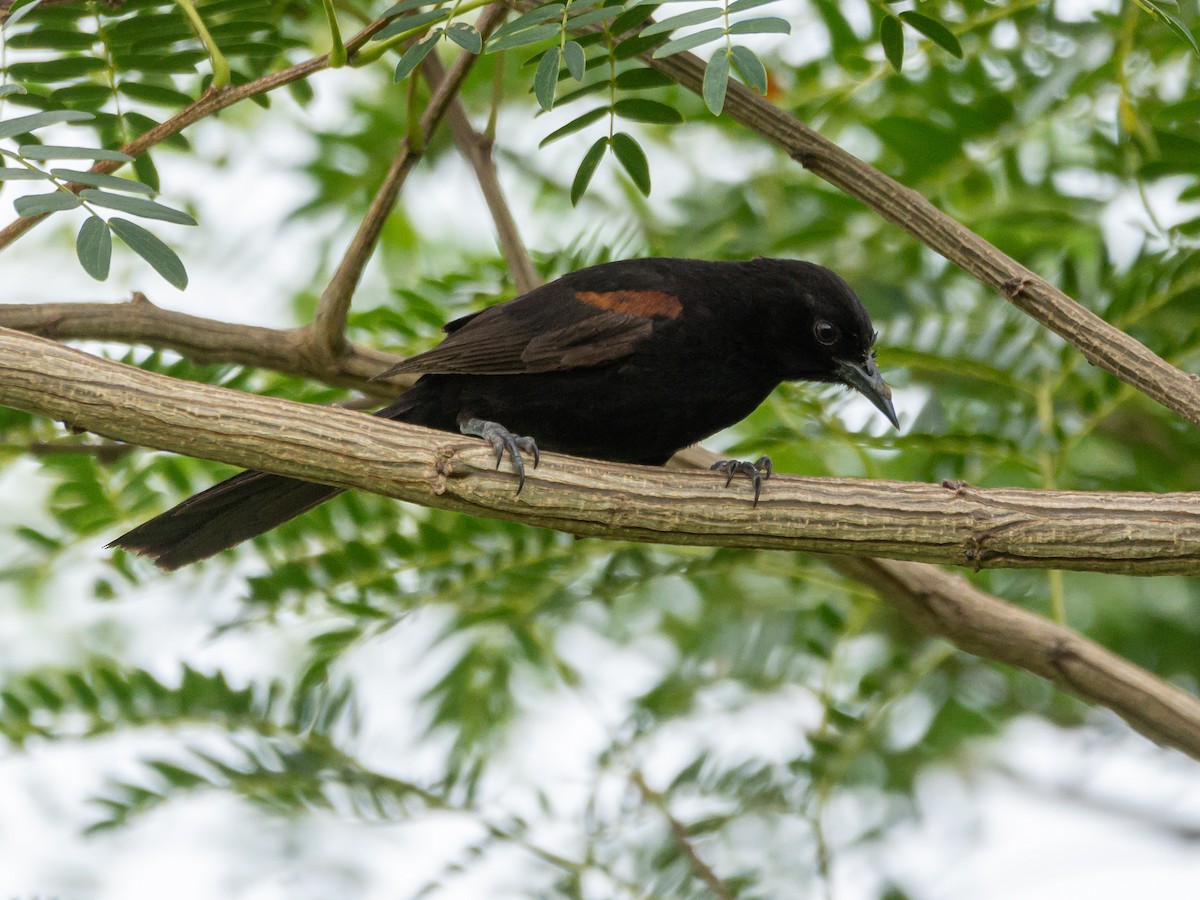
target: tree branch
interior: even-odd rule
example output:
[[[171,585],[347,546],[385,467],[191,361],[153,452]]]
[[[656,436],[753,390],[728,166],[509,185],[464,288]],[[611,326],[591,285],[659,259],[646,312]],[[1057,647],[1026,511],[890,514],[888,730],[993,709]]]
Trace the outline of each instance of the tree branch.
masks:
[[[747,491],[730,490],[720,474],[689,474],[546,454],[552,465],[531,474],[521,495],[512,492],[513,475],[493,471],[494,460],[482,442],[330,408],[319,408],[172,379],[99,358],[20,332],[0,330],[0,403],[51,417],[109,438],[452,509],[587,535],[649,542],[876,555],[982,568],[1063,568],[1144,575],[1200,573],[1200,493],[1155,494],[999,489],[854,479],[775,477],[756,508]]]
[[[539,286],[540,281],[524,243],[500,185],[494,161],[492,139],[474,129],[459,98],[455,97],[451,102],[447,117],[456,145],[473,169],[497,230],[498,241],[518,291],[523,294]],[[424,71],[430,84],[440,83],[444,78],[444,67],[434,54],[423,62]]]
[[[836,570],[870,586],[924,632],[946,638],[962,650],[993,661],[1015,666],[1040,676],[1088,702],[1106,706],[1142,734],[1163,745],[1173,746],[1200,760],[1200,701],[1069,629],[985,593],[960,576],[915,563],[832,556],[827,561]]]
[[[414,381],[410,375],[373,383],[370,379],[400,361],[399,356],[349,343],[340,357],[332,361],[319,359],[309,352],[305,329],[276,329],[237,324],[171,311],[154,305],[139,291],[127,303],[0,304],[0,325],[53,339],[107,340],[138,344],[173,351],[197,363],[219,362],[256,366],[359,390],[379,398],[390,398]]]
[[[410,141],[405,138],[337,270],[319,300],[311,332],[313,347],[317,354],[331,360],[341,355],[346,349],[345,328],[352,298],[366,264],[376,245],[386,219],[394,206],[408,174],[420,159],[423,150],[413,148]],[[428,141],[448,110],[478,57],[464,50],[438,82],[420,122],[423,144]],[[486,7],[475,26],[484,40],[509,11],[502,2]]]
[[[664,796],[650,787],[647,783],[642,772],[635,768],[630,775],[630,779],[645,801],[654,806],[666,821],[672,842],[688,862],[694,874],[718,900],[732,900],[734,895],[732,891],[700,856],[693,842],[693,837],[685,825],[673,815]]]
[[[724,108],[726,115],[775,144],[812,173],[859,200],[985,284],[999,290],[1008,301],[1079,349],[1088,360],[1195,424],[1200,426],[1200,376],[1176,369],[1133,338],[1113,326],[943,212],[922,196],[848,153],[736,80],[730,80]],[[650,49],[640,58],[691,91],[702,95],[705,62],[687,51],[657,60]]]

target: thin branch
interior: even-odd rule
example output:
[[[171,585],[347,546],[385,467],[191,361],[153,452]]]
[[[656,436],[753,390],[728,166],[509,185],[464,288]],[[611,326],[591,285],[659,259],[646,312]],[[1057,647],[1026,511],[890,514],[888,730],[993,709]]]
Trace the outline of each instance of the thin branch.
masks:
[[[1008,301],[1074,345],[1090,361],[1195,424],[1200,426],[1200,375],[1184,373],[1123,332],[1113,326],[943,212],[924,197],[847,152],[736,80],[730,80],[724,110],[731,118],[783,149],[791,158],[821,178],[859,200],[985,284],[997,289]],[[702,95],[705,62],[690,52],[655,60],[650,49],[640,58],[687,89]]]
[[[732,900],[734,895],[732,890],[718,877],[714,871],[700,856],[694,845],[692,836],[685,825],[672,814],[664,796],[648,786],[641,771],[635,768],[630,774],[630,779],[645,801],[654,806],[665,819],[673,842],[687,860],[694,874],[699,878],[718,900]]]
[[[1067,541],[1119,536],[1108,552],[1120,552],[1124,505],[1145,506],[1137,527],[1175,517],[1179,527],[1165,529],[1162,552],[1191,547],[1193,572],[1200,557],[1200,524],[1195,495],[1103,495],[1065,492],[948,490],[930,485],[777,477],[757,510],[718,476],[621,465],[547,454],[517,496],[511,473],[495,471],[491,451],[480,442],[333,408],[319,408],[155,375],[19,332],[0,330],[0,403],[67,422],[107,438],[398,498],[416,503],[602,537],[666,543],[879,553],[883,542],[944,558],[959,529],[982,527],[998,516],[1009,523],[998,533],[1010,540],[1028,527],[1057,522]],[[1200,701],[1065,628],[985,594],[960,577],[912,563],[843,558],[830,563],[874,588],[907,618],[969,652],[1031,671],[1084,699],[1110,708],[1146,736],[1200,759]],[[1102,524],[1087,525],[1077,517],[1080,505],[1101,500]],[[1043,538],[1026,534],[1030,552],[1038,551]],[[936,533],[936,542],[922,546],[914,537]],[[864,539],[874,526],[882,532],[880,543]],[[1096,562],[1111,567],[1113,559],[1101,555]]]
[[[315,352],[328,359],[335,359],[346,350],[345,328],[353,294],[408,175],[422,155],[422,148],[413,147],[411,141],[405,137],[340,265],[318,302],[311,335]],[[458,92],[478,57],[464,50],[438,84],[420,121],[422,144],[428,141],[456,98]],[[507,13],[507,7],[500,2],[485,8],[475,26],[485,39]]]
[[[136,157],[195,123],[243,100],[266,93],[296,81],[301,80],[329,67],[329,55],[325,54],[238,86],[209,90],[200,98],[165,121],[140,135],[119,150],[125,154]],[[45,214],[19,217],[0,231],[0,250],[6,248],[49,215]],[[389,19],[380,19],[372,23],[345,43],[351,58]],[[99,161],[88,170],[93,173],[110,174],[125,164],[117,161]],[[63,186],[75,194],[90,186],[72,182]]]
[[[234,324],[172,311],[154,305],[139,291],[127,303],[0,304],[0,325],[53,339],[110,340],[174,351],[197,363],[232,363],[261,367],[288,374],[308,377],[333,385],[356,389],[379,398],[390,398],[413,381],[410,376],[376,383],[369,380],[401,360],[398,356],[351,343],[335,361],[319,359],[310,351],[305,329],[277,329]]]
[[[65,455],[90,456],[103,464],[110,464],[128,455],[139,448],[131,444],[108,442],[35,441],[27,444],[0,444],[0,450],[8,452],[28,454],[37,457],[49,457]]]
[[[523,294],[534,289],[541,283],[500,185],[493,155],[493,139],[473,128],[459,97],[455,97],[450,104],[447,117],[456,146],[471,165],[496,227],[498,242],[518,291]],[[444,68],[436,56],[430,55],[423,64],[425,74],[431,86],[444,80]]]
[[[1039,675],[1083,700],[1109,708],[1140,733],[1160,744],[1175,747],[1200,760],[1200,701],[1067,628],[1005,602],[974,587],[965,578],[929,566],[906,562],[831,556],[827,561],[837,571],[875,588],[880,596],[926,633],[948,639],[960,649],[992,661],[1008,664]]]

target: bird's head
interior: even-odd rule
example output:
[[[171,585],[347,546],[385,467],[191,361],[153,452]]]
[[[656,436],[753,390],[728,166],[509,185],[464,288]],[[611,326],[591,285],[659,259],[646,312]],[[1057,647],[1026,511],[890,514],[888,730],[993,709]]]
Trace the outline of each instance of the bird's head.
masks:
[[[780,260],[759,260],[778,267],[780,296],[770,298],[772,312],[770,325],[790,337],[781,351],[780,363],[786,380],[806,380],[845,385],[860,393],[879,409],[895,427],[899,426],[888,385],[884,381],[873,356],[876,334],[867,311],[850,286],[833,271],[811,263]]]

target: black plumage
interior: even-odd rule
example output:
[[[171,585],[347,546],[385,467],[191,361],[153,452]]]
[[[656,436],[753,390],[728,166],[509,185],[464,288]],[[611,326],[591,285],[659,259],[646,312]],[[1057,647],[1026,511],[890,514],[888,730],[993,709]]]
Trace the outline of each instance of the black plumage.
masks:
[[[785,379],[845,384],[862,392],[895,423],[890,396],[871,355],[875,337],[869,315],[849,286],[832,271],[807,262],[762,259],[738,263],[666,258],[620,261],[578,270],[515,299],[448,323],[443,342],[381,374],[417,373],[420,380],[377,415],[422,426],[486,437],[500,455],[507,450],[523,479],[522,456],[539,449],[619,462],[660,465],[677,451],[745,418]],[[340,493],[337,489],[264,473],[244,472],[186,501],[115,540],[114,545],[149,557],[166,570],[207,557],[270,529]],[[755,476],[754,467],[744,463],[735,470]]]

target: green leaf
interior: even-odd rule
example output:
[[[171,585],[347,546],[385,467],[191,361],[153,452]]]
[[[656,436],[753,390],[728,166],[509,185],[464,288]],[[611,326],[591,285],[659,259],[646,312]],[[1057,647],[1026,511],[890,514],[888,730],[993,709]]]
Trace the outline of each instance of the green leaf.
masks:
[[[84,159],[107,161],[132,162],[134,158],[119,151],[106,150],[95,148],[68,147],[51,145],[24,145],[18,148],[19,154],[29,160],[51,160]]]
[[[674,84],[673,78],[657,70],[645,66],[624,71],[617,74],[615,81],[617,88],[621,90],[635,90],[661,87]]]
[[[94,57],[74,56],[72,57],[59,57],[46,61],[17,63],[8,66],[8,73],[14,80],[44,83],[70,80],[103,71],[108,65],[106,60]]]
[[[462,22],[455,22],[446,29],[446,35],[449,39],[468,52],[478,56],[482,51],[482,38],[475,26]]]
[[[402,56],[397,65],[394,76],[394,82],[401,82],[407,78],[435,48],[440,36],[438,32],[426,36],[409,47]]]
[[[740,12],[773,2],[776,0],[736,0],[728,6],[728,12],[732,14]]]
[[[83,268],[90,276],[99,281],[107,280],[110,269],[112,246],[111,236],[107,222],[96,216],[90,216],[84,222],[78,233],[76,243],[77,256]]]
[[[540,142],[539,149],[561,138],[577,132],[607,115],[609,111],[608,106],[593,109],[579,116],[548,135]]]
[[[86,189],[81,192],[81,197],[88,202],[95,205],[114,209],[144,218],[159,220],[177,224],[194,226],[198,223],[192,216],[153,201],[110,193],[95,189]]]
[[[173,109],[181,108],[190,104],[194,100],[189,95],[172,88],[129,81],[122,81],[118,86],[118,91],[123,94],[139,101]]]
[[[1144,0],[1148,5],[1153,6],[1162,22],[1175,34],[1189,44],[1196,55],[1200,57],[1200,46],[1191,30],[1178,18],[1155,5],[1151,0]]]
[[[619,162],[642,194],[648,196],[651,189],[650,171],[646,155],[635,139],[626,133],[618,132],[612,136],[612,148]]]
[[[723,17],[724,11],[719,7],[712,7],[696,10],[662,20],[644,28],[641,33],[644,36],[667,33],[680,28],[711,21]]]
[[[602,80],[582,87],[561,96],[556,99],[556,109],[583,97],[608,89],[610,85],[607,80]]]
[[[725,36],[725,30],[721,28],[705,29],[700,32],[670,41],[654,51],[653,58],[660,59],[689,50]]]
[[[16,168],[10,168],[0,167],[0,181],[35,180],[49,179],[49,174],[36,169]]]
[[[741,46],[734,46],[731,51],[733,65],[745,83],[759,93],[765,95],[768,89],[768,79],[765,67],[759,58],[748,48]]]
[[[586,58],[583,48],[575,41],[567,41],[562,48],[563,61],[571,75],[578,82],[582,82],[586,69]]]
[[[132,167],[138,181],[148,186],[153,192],[157,193],[161,186],[159,175],[150,152],[145,152],[134,160]]]
[[[528,29],[551,18],[560,17],[565,7],[563,3],[551,3],[535,9],[516,18],[499,28],[491,37],[495,40]],[[554,25],[555,31],[559,30],[558,25]]]
[[[3,85],[0,85],[0,97],[7,96],[13,94],[26,94],[27,92],[26,88],[22,85],[18,84],[7,84]]]
[[[957,37],[938,21],[912,11],[900,12],[899,17],[906,23],[956,58],[963,59],[963,52]]]
[[[612,52],[612,56],[616,61],[628,60],[638,56],[662,44],[663,40],[662,35],[646,37],[636,35],[620,42]]]
[[[413,10],[423,7],[434,5],[441,2],[441,0],[403,0],[405,1],[395,5],[387,10],[382,14],[381,18],[389,18]]]
[[[592,145],[584,156],[578,168],[572,184],[570,194],[572,205],[577,205],[590,183],[609,143],[609,138],[605,136],[599,139]]]
[[[18,215],[24,217],[34,216],[59,211],[77,208],[81,202],[79,196],[66,192],[57,190],[48,194],[39,194],[17,198],[13,203]]]
[[[713,114],[719,116],[723,108],[727,91],[730,68],[730,52],[725,48],[720,48],[714,53],[706,67],[703,82],[702,94],[706,105]]]
[[[41,0],[29,0],[31,1],[23,5],[15,4],[10,9],[10,13],[8,19],[0,26],[0,30],[10,28],[35,9],[40,4]]]
[[[540,106],[545,110],[549,110],[553,108],[560,58],[560,48],[553,47],[543,55],[535,74],[534,81],[534,92]]]
[[[61,168],[51,168],[51,174],[55,177],[65,181],[89,185],[94,187],[145,194],[154,194],[154,189],[147,185],[137,181],[116,176]]]
[[[615,18],[610,28],[613,35],[620,36],[636,28],[646,21],[653,15],[657,8],[655,4],[637,4],[627,9]]]
[[[569,18],[568,27],[573,30],[580,29],[607,21],[615,19],[623,12],[620,6],[613,6],[590,11]]]
[[[13,48],[67,51],[90,50],[97,40],[95,35],[71,30],[41,27],[8,37],[8,46]]]
[[[75,110],[53,110],[19,117],[0,122],[0,138],[9,138],[28,133],[40,128],[55,124],[86,121],[94,118],[93,113]]]
[[[618,116],[634,121],[662,124],[675,124],[683,121],[683,116],[676,109],[658,101],[640,98],[624,98],[616,102],[613,107]]]
[[[728,32],[730,35],[751,34],[774,33],[790,34],[791,26],[788,21],[777,17],[764,17],[736,22],[731,25]]]
[[[416,30],[445,19],[449,18],[449,11],[444,9],[438,9],[412,16],[404,17],[394,20],[373,36],[372,40],[377,41],[386,39],[396,35]]]
[[[883,19],[880,26],[880,38],[886,57],[896,72],[901,72],[904,53],[904,42],[902,25],[900,19],[887,14]]]
[[[560,28],[558,24],[547,24],[533,27],[517,33],[496,38],[489,42],[486,52],[491,53],[541,42],[560,33]]]
[[[186,288],[188,281],[186,271],[181,260],[171,249],[148,230],[132,222],[115,216],[109,222],[112,231],[128,246],[148,263],[171,284],[181,290]]]

